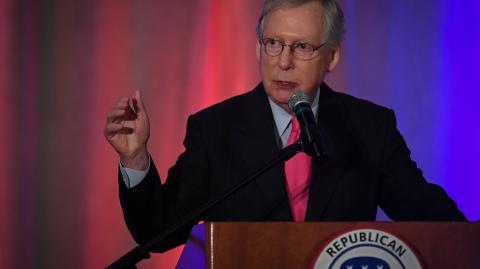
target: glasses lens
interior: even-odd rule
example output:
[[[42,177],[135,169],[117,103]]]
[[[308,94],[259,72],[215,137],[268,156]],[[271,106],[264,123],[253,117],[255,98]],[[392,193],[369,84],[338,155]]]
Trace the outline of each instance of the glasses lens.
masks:
[[[262,42],[265,47],[265,49],[266,53],[272,56],[275,56],[281,53],[283,46],[281,42],[277,40],[269,38],[265,38],[267,39],[263,39]]]
[[[311,58],[314,52],[314,50],[313,46],[307,43],[299,43],[294,46],[294,54],[299,58],[303,59],[307,59]]]

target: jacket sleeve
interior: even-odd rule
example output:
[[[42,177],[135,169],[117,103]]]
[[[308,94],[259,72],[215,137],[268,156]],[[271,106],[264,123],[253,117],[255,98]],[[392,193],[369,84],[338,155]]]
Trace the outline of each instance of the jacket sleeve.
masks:
[[[197,121],[191,116],[188,121],[186,135],[184,142],[185,150],[179,157],[176,163],[169,171],[167,181],[162,185],[157,170],[153,161],[147,175],[143,181],[135,187],[127,189],[119,174],[119,195],[125,221],[130,232],[137,243],[143,245],[169,228],[175,225],[184,217],[208,200],[208,156]],[[168,250],[185,242],[195,222],[185,226],[182,230],[165,241],[158,244],[149,251],[162,252]]]
[[[422,172],[417,166],[410,156],[410,152],[403,138],[397,129],[395,116],[392,110],[388,110],[383,121],[384,131],[384,139],[380,148],[382,149],[380,161],[381,168],[380,205],[388,216],[395,220],[410,221],[467,221],[464,215],[458,208],[456,204],[440,186],[427,182],[424,177]]]

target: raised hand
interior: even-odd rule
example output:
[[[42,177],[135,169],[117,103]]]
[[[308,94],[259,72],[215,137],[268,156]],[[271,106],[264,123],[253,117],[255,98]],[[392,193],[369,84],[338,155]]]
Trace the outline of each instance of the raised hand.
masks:
[[[144,170],[148,167],[148,161],[147,142],[150,134],[149,127],[149,119],[143,102],[140,95],[139,91],[135,91],[132,97],[120,97],[113,105],[108,112],[106,123],[104,130],[104,134],[106,138],[119,155],[121,163],[125,166],[133,169]]]

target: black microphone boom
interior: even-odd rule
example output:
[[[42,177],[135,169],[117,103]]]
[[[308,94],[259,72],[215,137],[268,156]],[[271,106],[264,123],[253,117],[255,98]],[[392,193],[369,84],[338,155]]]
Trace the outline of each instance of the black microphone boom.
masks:
[[[325,160],[327,156],[324,150],[322,143],[321,135],[311,108],[310,102],[308,96],[302,92],[295,92],[290,96],[289,101],[289,105],[290,109],[294,112],[299,123],[301,128],[301,138],[304,151],[306,153],[314,158],[318,159]]]

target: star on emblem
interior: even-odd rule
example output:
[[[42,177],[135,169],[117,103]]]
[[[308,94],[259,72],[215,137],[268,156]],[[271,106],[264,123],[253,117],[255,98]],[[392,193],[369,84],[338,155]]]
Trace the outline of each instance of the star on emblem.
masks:
[[[363,266],[362,264],[362,269],[368,269],[368,265]]]
[[[379,265],[378,264],[377,269],[383,269],[383,265]]]

